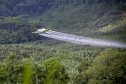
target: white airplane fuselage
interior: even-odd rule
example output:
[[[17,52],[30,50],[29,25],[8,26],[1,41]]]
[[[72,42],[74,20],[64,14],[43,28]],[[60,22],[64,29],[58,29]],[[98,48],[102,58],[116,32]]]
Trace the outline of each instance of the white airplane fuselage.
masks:
[[[31,33],[39,33],[39,34],[43,33],[47,33],[52,30],[48,29],[42,28],[43,29],[39,29],[36,31]]]

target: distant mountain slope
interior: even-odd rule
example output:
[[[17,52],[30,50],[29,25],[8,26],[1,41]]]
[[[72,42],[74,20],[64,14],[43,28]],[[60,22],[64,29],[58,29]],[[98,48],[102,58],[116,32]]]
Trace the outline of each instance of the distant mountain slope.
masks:
[[[31,32],[43,27],[48,28],[52,28],[50,29],[66,33],[78,35],[89,37],[101,38],[103,37],[107,39],[118,39],[122,41],[125,41],[125,30],[126,25],[125,20],[126,18],[125,13],[126,9],[124,9],[126,6],[124,2],[122,4],[118,3],[119,4],[115,3],[114,4],[106,2],[90,3],[85,3],[87,2],[82,3],[75,1],[75,3],[73,2],[69,2],[69,5],[64,3],[68,3],[67,1],[63,2],[64,4],[54,3],[47,0],[49,2],[43,3],[44,2],[40,2],[38,6],[43,6],[40,4],[43,4],[45,8],[47,6],[50,5],[45,3],[48,3],[53,4],[46,8],[40,11],[42,12],[38,14],[35,14],[39,12],[35,12],[32,8],[28,11],[22,9],[23,14],[28,14],[31,16],[26,18],[21,19],[19,18],[24,16],[25,15],[15,16],[17,17],[12,17],[5,15],[6,16],[2,15],[0,18],[0,43],[7,43],[5,44],[12,43],[17,43],[28,42],[38,40],[42,39],[39,36],[31,34]],[[39,2],[29,5],[25,6],[27,4],[22,2],[21,1],[20,5],[23,4],[25,4],[24,7],[24,8],[28,8],[33,5],[33,6]],[[0,8],[7,5],[8,11],[10,10],[9,9],[7,3],[1,5]],[[16,8],[19,4],[15,4]],[[30,11],[34,12],[32,15]],[[10,15],[12,13],[8,12],[9,14],[7,15]],[[27,2],[28,5],[28,3],[32,3],[31,2]],[[115,36],[116,33],[116,38],[114,38]],[[46,4],[47,5],[45,6],[44,4]],[[3,15],[5,12],[3,13],[2,11]],[[13,5],[12,8],[13,10]]]
[[[93,36],[94,35],[97,37],[103,38],[104,36],[106,39],[119,40],[117,41],[122,41],[126,42],[126,36],[125,38],[126,32],[126,14],[124,14],[124,12],[114,9],[110,9],[110,10],[106,12],[103,16],[95,21],[90,25],[88,27],[91,31]]]
[[[103,3],[103,4],[86,5],[81,5],[77,6],[73,5],[70,5],[66,7],[56,8],[52,8],[44,12],[39,18],[44,24],[47,27],[51,27],[55,29],[64,29],[62,30],[68,29],[77,30],[82,29],[87,27],[88,25],[89,24],[93,22],[102,16],[103,16],[103,14],[107,12],[109,10],[109,6]]]
[[[102,37],[106,39],[115,40],[126,41],[125,39],[126,31],[126,16],[125,11],[120,10],[118,7],[113,7],[108,5],[104,3],[100,3],[102,4],[85,5],[81,5],[77,6],[73,5],[70,5],[66,7],[56,8],[52,8],[44,12],[38,19],[41,20],[41,21],[45,27],[48,27],[53,29],[54,30],[58,31],[72,34],[85,36],[89,37],[102,38]]]

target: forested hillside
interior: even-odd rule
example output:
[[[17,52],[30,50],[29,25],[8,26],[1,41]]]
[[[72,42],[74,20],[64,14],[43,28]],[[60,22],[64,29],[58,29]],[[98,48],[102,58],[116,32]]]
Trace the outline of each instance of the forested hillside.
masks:
[[[30,15],[38,13],[39,14],[43,13],[43,12],[49,8],[54,7],[59,8],[57,7],[67,6],[71,4],[77,5],[86,4],[93,4],[102,3],[106,3],[110,5],[114,3],[117,4],[122,4],[126,1],[124,0],[45,0],[47,1],[43,0],[19,0],[21,1],[15,0],[10,0],[12,1],[8,0],[0,0],[0,9],[1,7],[0,12],[0,14],[3,16],[11,16],[9,15],[14,16],[25,14],[30,14]]]
[[[49,28],[56,31],[77,35],[88,37],[104,39],[109,40],[122,42],[126,43],[126,0],[0,0],[0,84],[126,84],[126,48],[114,48],[91,46],[86,46],[74,44],[47,38],[40,36],[37,34],[32,34],[32,32],[44,27],[45,28]]]
[[[37,35],[32,34],[31,32],[43,27],[48,28],[50,28],[58,31],[70,33],[78,35],[92,37],[96,36],[97,38],[100,37],[95,35],[103,34],[103,32],[105,36],[106,34],[107,33],[103,31],[109,28],[110,28],[110,30],[106,32],[110,32],[109,34],[113,37],[112,35],[114,33],[116,33],[116,35],[119,35],[121,30],[121,37],[117,37],[117,39],[122,38],[124,37],[125,33],[125,13],[126,9],[125,0],[98,0],[49,0],[19,0],[21,1],[14,0],[8,1],[10,0],[1,0],[0,3],[0,36],[0,43],[4,44],[15,43],[20,43],[33,41],[42,39],[44,40],[43,36],[41,38]],[[112,32],[112,34],[111,34],[111,29],[113,31],[114,30],[115,32]],[[120,39],[124,42],[124,39]],[[122,30],[124,30],[122,35]]]

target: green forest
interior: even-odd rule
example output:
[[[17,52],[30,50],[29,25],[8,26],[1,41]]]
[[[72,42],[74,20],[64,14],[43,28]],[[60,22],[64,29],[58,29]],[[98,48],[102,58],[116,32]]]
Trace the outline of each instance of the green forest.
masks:
[[[126,0],[0,0],[0,84],[126,84],[126,49],[124,48],[103,47],[91,46],[87,46],[60,41],[41,36],[31,33],[39,29],[44,28],[48,28],[52,30],[70,34],[89,37],[93,38],[104,39],[112,41],[116,41],[126,43]]]

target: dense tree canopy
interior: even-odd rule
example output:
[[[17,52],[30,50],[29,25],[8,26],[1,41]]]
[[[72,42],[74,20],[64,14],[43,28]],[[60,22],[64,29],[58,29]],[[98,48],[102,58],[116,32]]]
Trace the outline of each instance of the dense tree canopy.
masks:
[[[8,57],[7,59],[7,63],[1,63],[0,61],[0,83],[15,84],[19,83],[26,84],[65,84],[69,81],[69,77],[65,70],[65,67],[59,63],[59,62],[55,60],[57,59],[52,58],[45,60],[43,64],[42,65],[38,63],[31,59],[24,58],[23,60],[18,60],[16,59],[16,55],[11,53]]]
[[[41,27],[41,24],[38,22],[28,22],[29,18],[29,16],[27,15],[20,15],[16,17],[1,17],[2,21],[0,23],[0,33],[1,31],[0,36],[1,34],[0,39],[0,43],[3,44],[18,43],[22,43],[35,40],[40,38],[39,36],[31,33],[32,32],[36,30]]]
[[[73,5],[76,7],[80,5],[85,5],[83,4],[89,5],[89,8],[90,7],[93,9],[91,5],[94,4],[104,3],[111,4],[122,4],[126,1],[124,0],[19,0],[0,0],[0,43],[4,44],[15,43],[21,43],[26,42],[33,41],[37,39],[40,39],[40,37],[36,35],[31,34],[31,32],[36,30],[36,29],[44,27],[44,24],[47,24],[48,20],[47,22],[40,18],[39,19],[38,21],[30,21],[33,14],[34,15],[39,15],[43,13],[44,13],[45,10],[52,8],[59,8],[59,10],[63,10],[66,7],[72,4]],[[98,17],[103,14],[98,13],[96,16],[85,18],[85,15],[83,16],[85,19],[86,20],[82,21],[83,22],[82,26],[81,24],[79,25],[74,22],[75,17],[74,18],[70,16],[67,21],[66,18],[64,24],[62,24],[63,22],[62,17],[58,18],[60,19],[53,19],[53,22],[56,22],[51,24],[55,25],[57,25],[53,27],[59,27],[64,26],[62,27],[68,26],[68,28],[70,24],[75,27],[75,26],[86,27],[88,22],[89,21],[94,19]],[[49,18],[49,20],[54,17],[54,14],[53,14],[49,12],[47,14],[47,18]],[[123,6],[122,9],[122,10],[126,10]],[[80,15],[78,16],[82,18],[82,16]],[[88,7],[88,6],[87,6],[87,10],[89,10]],[[76,16],[77,15],[79,14],[74,15]],[[101,7],[102,9],[102,4]],[[106,9],[107,11],[107,6]],[[95,7],[94,8],[95,10]]]
[[[109,26],[109,22],[114,22],[113,20],[117,21],[116,19],[120,19],[119,17],[125,17],[125,11],[126,3],[125,5],[126,0],[0,0],[0,44],[10,44],[12,45],[1,45],[0,50],[0,57],[2,62],[0,62],[0,83],[15,84],[19,83],[28,84],[66,84],[71,80],[76,84],[124,84],[126,81],[126,51],[120,51],[111,49],[107,49],[103,51],[97,56],[98,52],[91,50],[87,50],[85,46],[80,52],[78,47],[74,50],[75,52],[69,52],[68,54],[64,54],[64,51],[62,52],[52,49],[48,50],[44,47],[40,45],[20,45],[17,44],[13,45],[11,43],[21,43],[28,42],[41,39],[45,39],[44,37],[40,37],[31,33],[39,28],[44,27],[44,23],[49,25],[47,20],[50,20],[51,24],[57,26],[52,27],[67,27],[68,31],[73,30],[73,26],[78,28],[83,27],[88,29],[87,25],[93,24],[98,26],[101,28],[105,25]],[[110,13],[108,12],[111,20],[107,22],[108,16],[103,14],[109,10],[109,6],[114,6],[118,5],[118,6],[122,11],[113,12],[118,17],[115,19],[111,17],[115,17],[110,9]],[[45,13],[47,16],[40,18],[40,16],[34,20],[31,19],[31,16],[39,15],[43,14],[46,10],[56,8],[61,11],[57,11],[56,9],[55,13],[50,12],[50,10]],[[105,16],[103,22],[101,19],[95,23],[92,22],[101,16]],[[71,6],[70,11],[67,10],[66,17],[62,12],[66,12],[65,8],[67,9],[68,6]],[[52,45],[57,43],[55,42],[47,43],[47,45]],[[72,73],[71,78],[70,80],[67,72]],[[75,67],[74,61],[76,65],[82,61],[82,62],[79,66]],[[16,55],[11,53],[7,58],[7,55],[11,52],[16,53]],[[61,65],[61,63],[66,64],[62,62],[66,62],[67,66]],[[125,20],[124,23],[121,27],[125,28]],[[116,24],[120,24],[118,22],[123,23],[119,20]],[[98,9],[99,11],[98,13],[94,14]],[[85,34],[85,29],[81,32]],[[83,8],[78,9],[81,5]],[[77,8],[75,11],[71,9]],[[69,67],[73,67],[70,71]],[[61,14],[61,17],[56,15]],[[66,68],[66,66],[68,70],[66,73]],[[88,14],[91,17],[87,17]],[[50,58],[54,56],[56,58]],[[94,15],[91,16],[92,12]],[[60,46],[65,46],[63,45],[57,45]],[[54,17],[57,18],[50,19]],[[74,72],[75,68],[77,70]],[[76,22],[78,19],[78,23]],[[73,66],[71,66],[72,64],[73,62]],[[79,19],[84,18],[86,19]],[[3,59],[8,58],[5,60]],[[96,6],[97,3],[97,8]]]
[[[7,15],[13,15],[11,16],[26,14],[31,14],[29,15],[36,13],[41,13],[45,10],[51,7],[56,6],[54,7],[66,6],[70,4],[89,4],[102,3],[113,4],[111,3],[124,4],[122,3],[126,2],[126,0],[19,0],[21,1],[15,0],[10,0],[12,1],[8,0],[0,0],[0,12],[4,14],[4,16]],[[8,14],[5,14],[6,13]]]
[[[75,80],[76,83],[93,84],[93,83],[96,84],[124,84],[126,81],[126,70],[125,72],[126,68],[126,51],[124,52],[118,52],[117,50],[107,49],[105,51],[101,52],[99,56],[97,56],[94,60],[94,62],[91,67],[90,65],[89,67],[89,63],[83,62],[82,63],[78,68],[78,69],[80,73],[81,74],[78,74]]]

